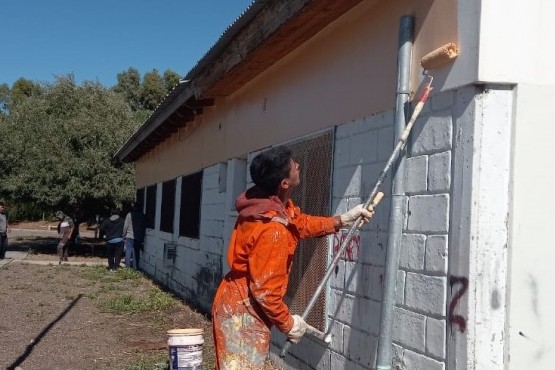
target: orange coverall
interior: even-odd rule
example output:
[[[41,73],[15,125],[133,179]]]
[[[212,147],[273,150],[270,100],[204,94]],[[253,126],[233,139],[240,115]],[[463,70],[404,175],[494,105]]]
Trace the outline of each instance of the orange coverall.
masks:
[[[228,260],[231,270],[223,279],[217,291],[212,309],[212,317],[216,356],[216,369],[224,370],[237,369],[261,369],[268,355],[270,339],[270,329],[273,324],[281,331],[285,333],[289,332],[293,325],[292,315],[283,300],[287,289],[290,269],[298,241],[305,238],[323,236],[336,232],[336,219],[332,217],[321,217],[302,214],[290,199],[285,205],[277,197],[263,198],[255,198],[256,186],[238,197],[236,203],[239,216],[232,234],[228,250]]]

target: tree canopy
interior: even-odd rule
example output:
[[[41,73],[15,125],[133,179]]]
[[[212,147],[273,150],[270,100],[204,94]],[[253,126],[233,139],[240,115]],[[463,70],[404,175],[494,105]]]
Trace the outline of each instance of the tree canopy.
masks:
[[[113,156],[124,142],[162,100],[168,91],[168,78],[171,82],[174,72],[168,71],[161,78],[156,70],[146,74],[143,84],[137,71],[132,68],[118,75],[118,85],[109,89],[96,82],[87,81],[79,85],[75,83],[74,75],[57,76],[55,83],[38,83],[24,79],[16,80],[11,89],[5,84],[0,85],[0,176],[0,198],[8,202],[12,208],[25,209],[27,214],[17,216],[32,216],[31,207],[35,215],[45,212],[52,214],[55,210],[61,210],[82,220],[104,213],[110,208],[124,206],[132,201],[135,194],[133,165],[116,162]]]

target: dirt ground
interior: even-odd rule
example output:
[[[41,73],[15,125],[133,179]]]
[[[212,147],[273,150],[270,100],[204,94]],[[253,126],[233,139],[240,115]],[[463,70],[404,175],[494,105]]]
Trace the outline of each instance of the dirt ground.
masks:
[[[205,343],[203,347],[204,369],[212,369],[214,365],[213,346],[210,321],[174,296],[176,303],[174,307],[131,314],[103,307],[98,304],[107,297],[122,293],[129,299],[147,297],[155,289],[162,291],[146,277],[127,279],[125,268],[115,273],[107,271],[103,266],[88,266],[84,264],[103,263],[105,259],[103,245],[91,238],[82,238],[80,245],[70,250],[69,261],[81,264],[58,266],[56,254],[56,234],[51,235],[45,228],[43,233],[28,232],[20,225],[12,225],[9,251],[29,252],[24,259],[12,261],[0,267],[0,368],[30,370],[120,369],[131,370],[166,369],[168,356],[166,331],[175,328],[203,328]]]

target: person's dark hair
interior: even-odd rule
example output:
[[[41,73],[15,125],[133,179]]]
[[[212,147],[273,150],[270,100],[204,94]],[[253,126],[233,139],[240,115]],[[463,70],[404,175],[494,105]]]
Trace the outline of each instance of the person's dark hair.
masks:
[[[2,201],[0,201],[0,206],[5,206],[5,203]]]
[[[277,191],[280,183],[283,179],[288,177],[291,167],[292,152],[288,147],[282,146],[278,146],[265,151],[255,156],[250,165],[250,174],[253,181],[257,186],[269,194],[274,195]]]

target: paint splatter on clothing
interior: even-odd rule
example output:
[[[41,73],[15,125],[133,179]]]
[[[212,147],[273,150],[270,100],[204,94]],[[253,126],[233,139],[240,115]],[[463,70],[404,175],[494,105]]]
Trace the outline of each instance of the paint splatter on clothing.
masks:
[[[212,310],[212,316],[217,362],[216,369],[226,370],[235,369],[261,368],[268,355],[270,338],[270,328],[275,325],[280,331],[287,333],[293,327],[293,320],[288,308],[283,299],[286,292],[294,253],[300,239],[322,236],[336,232],[333,217],[321,217],[302,214],[290,199],[285,205],[277,197],[263,198],[258,197],[258,191],[255,186],[239,196],[236,203],[239,216],[232,234],[228,251],[228,262],[231,270],[222,281],[216,294]]]

